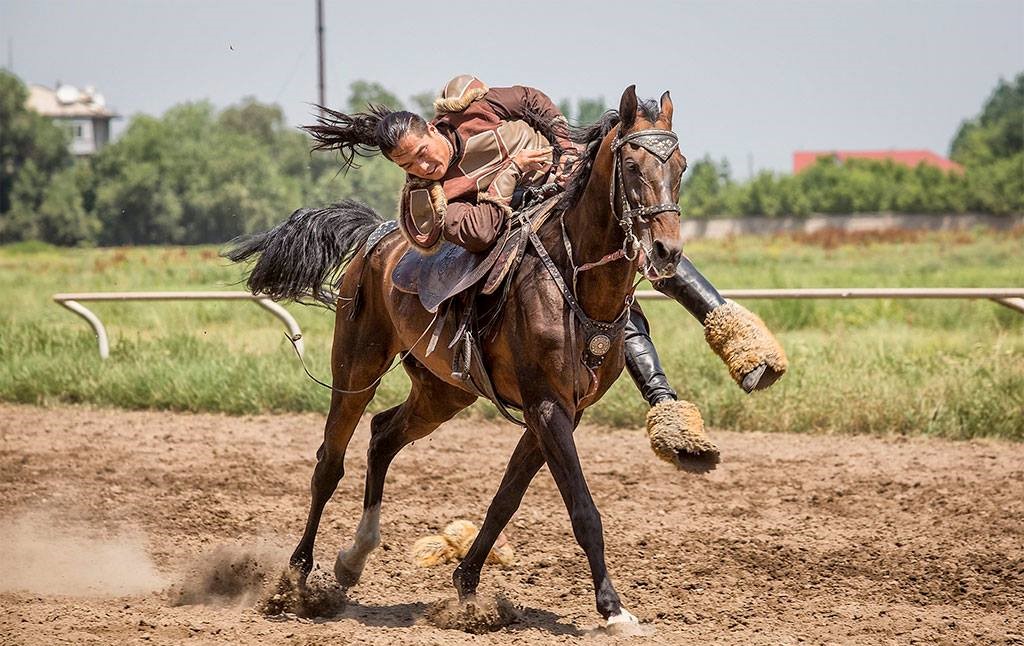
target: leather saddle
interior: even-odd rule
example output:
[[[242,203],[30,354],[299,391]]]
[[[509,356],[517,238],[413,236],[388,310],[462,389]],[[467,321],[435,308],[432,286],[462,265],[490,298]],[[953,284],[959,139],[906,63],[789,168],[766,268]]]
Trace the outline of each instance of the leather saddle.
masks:
[[[427,256],[415,249],[407,250],[392,272],[392,281],[396,288],[405,293],[417,294],[423,307],[434,314],[442,304],[480,283],[480,294],[492,294],[501,286],[521,259],[526,248],[530,230],[536,231],[555,209],[559,196],[555,195],[526,209],[508,220],[508,225],[496,244],[488,252],[474,253],[449,242],[444,242],[438,251]]]

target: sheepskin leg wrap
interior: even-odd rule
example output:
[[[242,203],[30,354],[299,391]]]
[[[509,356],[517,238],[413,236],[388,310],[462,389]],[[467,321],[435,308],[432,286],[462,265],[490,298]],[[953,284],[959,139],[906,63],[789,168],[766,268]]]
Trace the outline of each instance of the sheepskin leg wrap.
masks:
[[[646,423],[647,431],[652,450],[658,457],[671,463],[680,469],[695,473],[705,473],[714,469],[720,459],[718,447],[706,436],[702,417],[698,408],[688,401],[665,400],[652,407],[648,413]]]
[[[441,534],[424,537],[416,541],[410,551],[411,560],[419,567],[428,567],[463,559],[479,532],[477,526],[468,520],[456,520],[445,527]],[[515,563],[515,551],[502,531],[498,536],[486,559],[487,563],[508,567]]]
[[[760,318],[755,314],[735,302],[729,301],[711,311],[704,322],[705,338],[708,344],[727,366],[731,376],[737,384],[741,384],[745,376],[762,364],[780,376],[788,369],[788,360],[782,347]]]

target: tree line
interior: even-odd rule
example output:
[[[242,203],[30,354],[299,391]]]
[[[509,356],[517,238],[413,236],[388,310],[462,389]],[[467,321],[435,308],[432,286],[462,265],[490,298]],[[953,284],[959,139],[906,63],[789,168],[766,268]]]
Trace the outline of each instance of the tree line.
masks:
[[[958,213],[971,212],[1003,215],[1024,213],[1024,72],[1010,82],[1001,79],[977,116],[962,122],[951,142],[950,158],[964,167],[963,171],[944,172],[925,163],[912,168],[889,161],[850,159],[841,162],[834,157],[826,156],[798,174],[783,174],[763,171],[746,181],[738,182],[732,179],[728,162],[705,157],[690,165],[680,200],[683,213],[691,217],[734,215],[768,216],[886,212],[911,213]]]
[[[286,124],[281,108],[248,98],[219,111],[207,101],[178,104],[159,116],[133,116],[124,133],[92,158],[74,160],[68,150],[67,132],[25,107],[27,88],[16,76],[0,70],[0,242],[39,240],[59,245],[189,244],[222,242],[238,234],[266,229],[300,206],[326,204],[348,196],[360,199],[386,215],[394,213],[404,176],[396,166],[378,156],[361,160],[361,167],[343,174],[331,153],[309,153],[309,137]],[[745,182],[732,180],[727,162],[705,158],[690,164],[680,202],[687,217],[869,212],[878,211],[941,213],[973,211],[999,214],[1024,212],[1024,73],[1010,83],[1001,81],[977,117],[965,121],[953,138],[950,157],[965,167],[964,173],[946,173],[928,166],[908,168],[888,162],[824,159],[797,175],[763,172]],[[426,91],[403,101],[375,82],[352,82],[347,109],[357,111],[374,102],[431,115],[433,95]],[[607,109],[602,98],[583,98],[574,104],[562,100],[560,109],[575,123],[592,123]]]

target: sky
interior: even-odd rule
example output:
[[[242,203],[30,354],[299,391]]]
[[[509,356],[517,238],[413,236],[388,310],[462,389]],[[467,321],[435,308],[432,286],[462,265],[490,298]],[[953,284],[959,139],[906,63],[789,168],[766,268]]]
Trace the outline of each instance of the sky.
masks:
[[[402,98],[441,87],[452,75],[471,72],[492,86],[523,84],[537,87],[556,99],[601,96],[614,108],[625,86],[635,83],[641,96],[655,97],[670,89],[675,105],[674,125],[687,158],[727,158],[737,178],[762,169],[790,171],[794,150],[928,149],[944,155],[961,121],[976,115],[1000,78],[1009,80],[1024,70],[1024,1],[870,0],[662,2],[483,2],[414,3],[325,0],[326,97],[329,105],[344,106],[353,79],[375,80]],[[0,63],[27,83],[93,85],[124,118],[115,127],[115,136],[137,112],[157,115],[178,102],[207,99],[222,108],[248,95],[281,105],[291,126],[311,122],[310,103],[317,101],[315,1],[227,0],[104,0],[100,1],[0,0]]]

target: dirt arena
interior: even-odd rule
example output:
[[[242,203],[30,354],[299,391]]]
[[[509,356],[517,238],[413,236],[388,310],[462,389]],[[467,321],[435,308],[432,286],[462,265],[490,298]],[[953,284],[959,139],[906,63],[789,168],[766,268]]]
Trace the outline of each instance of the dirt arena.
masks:
[[[254,597],[232,604],[171,605],[177,586],[216,554],[259,554],[281,567],[305,520],[310,474],[323,420],[313,415],[242,417],[0,405],[0,644],[259,643],[290,644],[534,644],[584,641],[671,644],[910,644],[1024,644],[1024,445],[987,441],[963,443],[921,439],[715,433],[724,462],[707,477],[679,473],[653,456],[641,431],[582,427],[577,436],[585,471],[603,516],[609,569],[625,606],[653,628],[653,636],[628,638],[605,634],[600,626],[584,556],[575,544],[565,510],[547,471],[541,471],[507,533],[519,559],[512,569],[484,569],[480,592],[503,594],[522,609],[517,624],[480,636],[433,627],[422,618],[429,604],[452,597],[451,565],[421,570],[409,562],[408,547],[457,517],[480,521],[518,435],[510,425],[455,421],[400,454],[389,475],[382,518],[383,541],[338,617],[313,620],[265,616],[254,610]],[[368,417],[352,442],[347,473],[325,514],[315,557],[330,570],[336,549],[348,545],[360,515]]]

